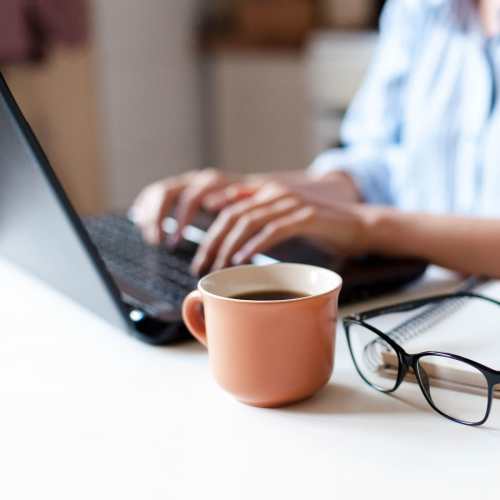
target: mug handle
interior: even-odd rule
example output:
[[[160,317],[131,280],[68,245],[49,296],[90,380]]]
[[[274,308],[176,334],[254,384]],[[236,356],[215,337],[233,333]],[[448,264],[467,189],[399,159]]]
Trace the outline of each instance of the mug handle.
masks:
[[[198,341],[206,347],[207,346],[206,327],[202,312],[202,307],[203,305],[201,293],[197,290],[190,293],[184,300],[182,308],[182,315],[188,329]]]

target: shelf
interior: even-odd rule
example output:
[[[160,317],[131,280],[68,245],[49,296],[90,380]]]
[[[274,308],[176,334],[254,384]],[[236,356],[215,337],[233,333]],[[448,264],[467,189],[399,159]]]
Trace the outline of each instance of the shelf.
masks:
[[[378,33],[374,30],[365,30],[361,31],[353,30],[337,30],[324,28],[314,30],[302,41],[293,43],[289,42],[257,42],[238,35],[214,36],[201,41],[200,44],[200,50],[205,53],[231,52],[254,53],[274,53],[278,52],[295,53],[301,53],[312,44],[321,44],[327,47],[333,43],[341,45],[349,46],[354,42],[372,44]]]

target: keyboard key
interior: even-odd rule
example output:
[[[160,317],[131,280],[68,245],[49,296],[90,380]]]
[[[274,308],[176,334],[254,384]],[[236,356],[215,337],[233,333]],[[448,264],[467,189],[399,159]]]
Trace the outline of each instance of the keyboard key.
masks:
[[[166,301],[175,306],[180,306],[185,295],[196,287],[197,279],[190,275],[189,268],[196,249],[195,245],[187,243],[182,244],[178,252],[172,252],[163,246],[157,247],[152,247],[144,243],[140,233],[134,225],[124,217],[115,215],[89,218],[84,221],[91,238],[108,269],[115,276],[129,282],[133,282],[135,286],[141,289],[159,301]]]

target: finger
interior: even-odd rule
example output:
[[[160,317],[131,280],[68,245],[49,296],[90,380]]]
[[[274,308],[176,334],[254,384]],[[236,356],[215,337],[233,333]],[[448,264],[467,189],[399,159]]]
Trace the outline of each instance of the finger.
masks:
[[[143,201],[144,194],[144,190],[142,190],[132,203],[128,211],[128,216],[134,223],[139,220]]]
[[[210,211],[217,212],[229,205],[235,203],[251,196],[256,193],[256,189],[242,184],[234,184],[225,188],[225,189],[214,192],[205,197],[203,201],[203,207]]]
[[[274,201],[271,197],[263,198],[255,196],[239,202],[223,210],[209,229],[204,239],[197,252],[192,264],[192,273],[199,274],[209,267],[215,259],[217,252],[225,237],[238,220],[243,214],[270,204]],[[276,197],[277,202],[280,197]]]
[[[150,225],[146,225],[141,228],[141,233],[144,241],[150,245],[154,246],[159,245],[162,239],[162,235],[156,224],[152,224]]]
[[[143,224],[151,218],[148,208],[151,204],[149,198],[149,194],[153,188],[150,186],[142,190],[133,203],[129,209],[128,214],[130,218],[135,224],[139,225]]]
[[[215,179],[211,179],[199,185],[196,185],[188,188],[180,195],[175,215],[177,222],[177,228],[171,240],[171,244],[176,245],[182,237],[182,233],[185,227],[192,221],[200,207],[204,198],[210,193],[219,189],[223,181]]]
[[[316,210],[312,207],[307,206],[293,212],[267,225],[257,234],[252,238],[233,256],[232,264],[239,265],[247,261],[256,254],[261,253],[290,238],[295,236],[299,236],[307,232],[307,226],[315,219]]]
[[[164,182],[158,182],[143,189],[130,208],[129,213],[136,224],[143,224],[148,223],[154,219],[165,194],[170,189]]]
[[[282,198],[286,196],[290,196],[290,190],[281,184],[273,182],[269,182],[262,187],[256,192],[255,197],[260,200],[273,199],[277,199]]]
[[[163,221],[168,214],[178,194],[182,188],[177,185],[162,182],[151,186],[145,189],[139,196],[130,211],[134,222],[140,228],[144,238],[149,244],[157,244],[161,241],[162,233],[162,225]]]
[[[295,198],[287,198],[277,202],[273,205],[255,210],[245,214],[241,217],[225,238],[218,253],[213,266],[213,270],[220,269],[231,264],[232,258],[242,246],[267,225],[273,221],[281,218],[297,210],[302,204]]]

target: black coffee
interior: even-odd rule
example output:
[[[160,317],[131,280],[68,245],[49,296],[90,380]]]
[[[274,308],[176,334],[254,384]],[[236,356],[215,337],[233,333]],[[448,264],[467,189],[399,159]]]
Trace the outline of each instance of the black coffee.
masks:
[[[230,298],[241,300],[264,301],[287,300],[301,298],[306,296],[306,294],[288,291],[286,290],[271,290],[267,291],[248,292],[236,295]]]

